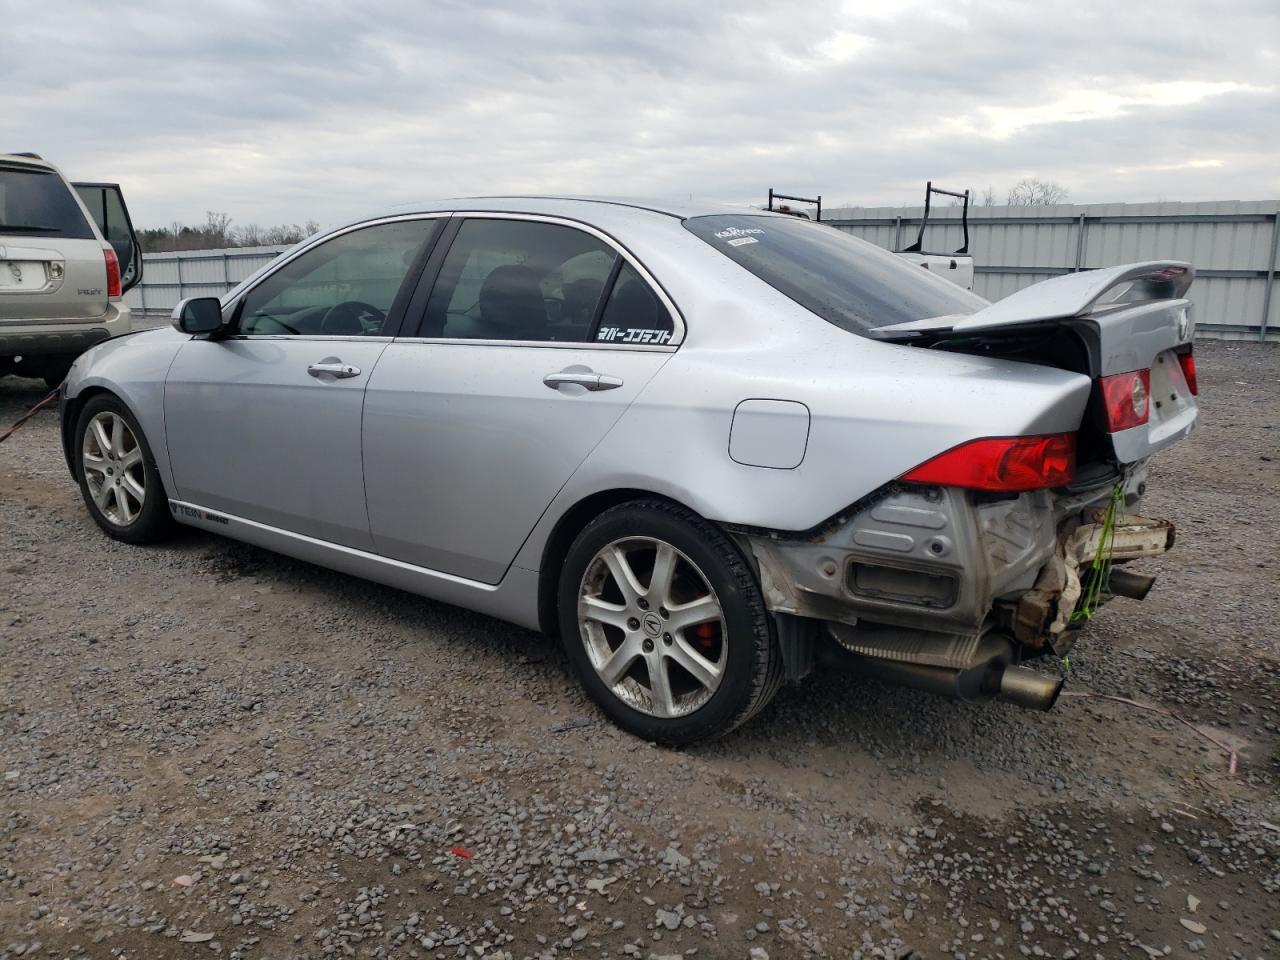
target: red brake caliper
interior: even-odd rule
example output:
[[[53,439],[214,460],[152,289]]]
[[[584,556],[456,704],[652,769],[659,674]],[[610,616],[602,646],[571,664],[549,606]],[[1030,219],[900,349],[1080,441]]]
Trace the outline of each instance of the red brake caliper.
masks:
[[[716,625],[711,623],[704,623],[697,626],[693,632],[701,648],[708,651],[713,647],[716,636]]]

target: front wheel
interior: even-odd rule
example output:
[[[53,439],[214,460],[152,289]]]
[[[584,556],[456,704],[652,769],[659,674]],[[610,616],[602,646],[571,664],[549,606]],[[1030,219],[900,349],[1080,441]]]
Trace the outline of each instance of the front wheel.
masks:
[[[171,532],[173,524],[166,497],[150,448],[136,420],[124,404],[112,396],[100,393],[86,401],[77,421],[75,447],[80,488],[88,510],[101,529],[114,539],[135,544],[151,542],[161,539]]]
[[[722,531],[691,512],[667,502],[646,500],[623,504],[600,515],[581,532],[568,552],[561,574],[558,609],[561,633],[570,660],[589,695],[619,726],[646,739],[674,745],[690,743],[724,734],[753,716],[773,697],[783,677],[782,661],[756,580],[740,550]]]

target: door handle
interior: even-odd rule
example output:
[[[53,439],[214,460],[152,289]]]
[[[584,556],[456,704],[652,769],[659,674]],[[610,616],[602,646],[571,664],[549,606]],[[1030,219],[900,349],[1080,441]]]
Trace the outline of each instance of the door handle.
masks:
[[[344,363],[336,359],[327,359],[316,363],[311,364],[307,367],[307,371],[311,376],[321,379],[329,378],[338,379],[344,379],[356,377],[361,373],[360,369],[353,365]]]
[[[576,385],[581,386],[592,392],[614,389],[623,386],[623,380],[617,377],[603,374],[574,372],[558,372],[545,375],[542,382],[553,390],[564,385]]]

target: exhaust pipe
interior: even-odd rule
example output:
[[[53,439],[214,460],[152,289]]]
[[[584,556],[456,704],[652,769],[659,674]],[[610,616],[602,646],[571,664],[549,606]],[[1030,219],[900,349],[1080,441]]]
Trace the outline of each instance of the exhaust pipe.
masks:
[[[1032,710],[1047,711],[1053,707],[1064,685],[1064,679],[1042,674],[1024,667],[1007,665],[1013,649],[1011,643],[1006,650],[963,669],[846,652],[847,658],[857,670],[890,683],[964,700],[993,698]]]
[[[1113,568],[1110,572],[1107,590],[1114,595],[1120,596],[1140,601],[1145,599],[1155,581],[1155,576],[1141,574],[1118,568]]]
[[[1003,669],[1000,673],[998,691],[995,698],[1029,709],[1048,711],[1054,706],[1065,682],[1063,678],[1056,678],[1018,666],[1010,666]]]

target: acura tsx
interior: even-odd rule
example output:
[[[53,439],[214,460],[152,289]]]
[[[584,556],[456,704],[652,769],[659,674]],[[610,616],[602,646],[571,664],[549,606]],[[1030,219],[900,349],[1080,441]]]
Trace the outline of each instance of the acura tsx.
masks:
[[[559,636],[587,693],[617,724],[645,738],[678,745],[721,734],[757,714],[784,680],[800,680],[827,654],[889,680],[963,698],[995,698],[1047,710],[1063,680],[1024,664],[1046,654],[1064,655],[1099,605],[1117,595],[1141,599],[1153,580],[1124,566],[1172,545],[1172,526],[1138,515],[1149,457],[1190,433],[1198,414],[1187,264],[1163,260],[1057,276],[993,304],[834,227],[749,209],[618,200],[508,197],[436,202],[354,222],[303,242],[223,296],[179,303],[171,326],[95,345],[75,363],[62,392],[63,447],[90,514],[107,535],[133,544],[157,540],[177,521]]]

